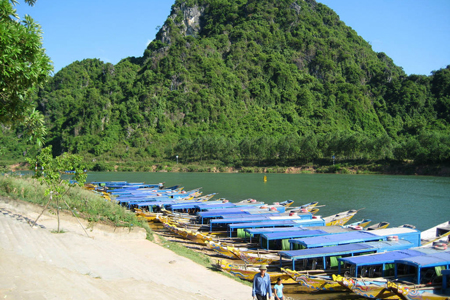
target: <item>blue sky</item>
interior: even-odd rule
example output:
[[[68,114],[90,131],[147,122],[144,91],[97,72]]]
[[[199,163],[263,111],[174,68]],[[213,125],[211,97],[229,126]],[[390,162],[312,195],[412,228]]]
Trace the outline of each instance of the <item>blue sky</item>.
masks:
[[[174,0],[110,0],[106,1],[96,0],[37,0],[35,7],[29,7],[22,0],[17,8],[19,16],[30,15],[42,26],[44,48],[54,63],[55,72],[74,61],[89,58],[98,58],[105,62],[117,63],[123,58],[130,56],[142,56],[148,42],[155,38],[157,26],[162,26],[169,14]],[[450,65],[450,0],[444,0],[317,0],[333,9],[344,23],[351,27],[361,36],[370,43],[375,51],[384,52],[393,59],[395,64],[404,68],[406,74],[417,74],[430,75],[430,72]]]

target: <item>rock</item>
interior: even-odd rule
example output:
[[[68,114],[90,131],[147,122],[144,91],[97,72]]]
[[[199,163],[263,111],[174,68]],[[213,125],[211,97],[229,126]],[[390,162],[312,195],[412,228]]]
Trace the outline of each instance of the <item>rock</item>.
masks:
[[[200,19],[204,11],[204,7],[200,7],[196,5],[192,7],[187,7],[186,3],[182,3],[180,7],[175,7],[169,17],[173,22],[178,15],[180,11],[183,16],[181,23],[177,23],[175,24],[181,31],[185,36],[191,36],[196,37],[201,30]],[[166,44],[171,44],[170,29],[169,25],[164,25],[161,29],[161,41]]]
[[[299,5],[295,2],[293,2],[290,7],[292,9],[294,9],[297,13],[298,14],[300,13],[301,9],[300,5]]]

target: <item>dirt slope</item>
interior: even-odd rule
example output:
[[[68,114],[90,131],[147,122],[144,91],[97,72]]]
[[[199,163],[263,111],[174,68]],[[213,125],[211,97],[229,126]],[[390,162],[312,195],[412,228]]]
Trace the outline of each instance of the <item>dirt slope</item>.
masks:
[[[93,230],[88,231],[90,238],[86,236],[81,227],[73,217],[65,215],[61,223],[65,233],[57,234],[50,232],[57,227],[56,217],[50,214],[45,214],[38,223],[38,228],[31,228],[23,218],[35,218],[40,211],[39,207],[23,202],[0,198],[0,295],[1,299],[234,299],[251,299],[251,288],[203,267],[160,246],[145,240],[145,230],[118,230],[105,226],[95,226]]]

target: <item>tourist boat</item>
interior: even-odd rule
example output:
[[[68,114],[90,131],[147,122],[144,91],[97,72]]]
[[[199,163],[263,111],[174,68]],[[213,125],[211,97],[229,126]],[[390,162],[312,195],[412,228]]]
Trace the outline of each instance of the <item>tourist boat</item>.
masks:
[[[224,260],[220,260],[217,265],[220,269],[229,273],[241,279],[249,281],[253,281],[255,275],[260,273],[259,266],[241,265],[236,264],[232,264]],[[277,282],[278,278],[282,279],[284,284],[295,283],[287,273],[276,271],[272,271],[269,266],[267,272],[270,276],[271,282],[273,284]]]
[[[228,235],[231,237],[235,235],[234,232],[236,232],[236,236],[244,238],[249,237],[251,243],[251,239],[256,238],[254,235],[249,233],[248,230],[253,229],[268,229],[269,231],[277,228],[281,228],[280,232],[281,231],[293,231],[307,228],[313,226],[324,226],[325,224],[324,220],[320,218],[311,218],[313,219],[301,220],[268,220],[261,222],[236,223],[227,225]],[[289,228],[293,230],[284,230],[285,228]],[[289,225],[291,227],[285,227]],[[258,240],[259,238],[259,233],[258,234]],[[274,231],[277,232],[277,230]]]
[[[327,235],[334,234],[339,234],[344,233],[353,232],[354,230],[350,228],[344,228],[340,226],[323,226],[323,223],[322,226],[315,226],[295,231],[286,231],[266,233],[261,233],[259,236],[259,241],[261,249],[272,250],[287,250],[291,249],[291,244],[290,246],[289,240],[295,239]]]
[[[385,229],[391,224],[388,222],[379,222],[381,223],[377,223],[373,225],[367,227],[366,230],[372,230]]]
[[[398,295],[399,299],[414,300],[446,300],[450,299],[450,291],[449,287],[450,283],[450,269],[446,269],[441,271],[442,279],[442,285],[432,286],[424,286],[426,287],[419,286],[415,286],[411,287],[406,285],[402,285],[394,282],[389,281],[386,288]]]
[[[349,228],[343,228],[339,226],[319,226],[321,227],[301,228],[300,230],[265,233],[260,234],[260,248],[261,248],[260,253],[255,253],[255,251],[249,252],[241,252],[239,257],[246,263],[251,264],[263,263],[268,264],[272,263],[278,260],[277,256],[273,254],[263,254],[261,252],[269,250],[281,250],[296,249],[291,246],[290,241],[295,240],[300,237],[303,238],[323,236],[342,234],[354,232],[356,230]],[[417,242],[409,244],[409,247],[417,246],[418,238],[416,238]],[[380,235],[375,238],[371,234],[372,240],[376,240],[380,239]],[[348,239],[342,239],[343,243],[348,243]],[[420,234],[415,232],[411,234],[417,236]],[[413,239],[415,238],[411,237],[409,238]]]
[[[351,228],[359,230],[363,230],[371,221],[371,219],[364,219],[359,221],[358,221],[348,224],[344,225],[343,227],[347,228]]]
[[[249,264],[257,264],[259,263],[270,264],[278,260],[278,257],[272,253],[267,255],[264,251],[275,249],[269,246],[274,240],[276,249],[298,249],[298,243],[303,243],[302,247],[309,248],[327,247],[335,245],[352,244],[375,241],[388,240],[393,234],[409,241],[407,248],[419,246],[420,240],[420,232],[409,228],[401,228],[385,230],[380,232],[376,231],[370,232],[358,231],[348,228],[343,228],[339,226],[323,226],[316,229],[310,229],[306,228],[302,230],[261,234],[260,239],[260,246],[262,250],[257,251],[241,251],[237,256],[245,262]],[[276,242],[279,242],[279,247],[276,246]],[[330,240],[331,236],[335,237]],[[300,235],[301,239],[297,239]],[[322,237],[324,239],[317,239]],[[368,249],[366,252],[370,252]]]
[[[203,245],[208,241],[212,241],[213,240],[213,236],[197,231],[191,230],[187,230],[187,235],[186,237],[196,243]]]
[[[420,231],[408,228],[392,228],[390,229],[382,229],[370,231],[357,231],[357,230],[350,232],[338,234],[331,234],[306,238],[294,239],[289,240],[292,249],[298,247],[306,249],[323,247],[346,244],[358,243],[374,241],[380,241],[387,240],[394,236],[398,237],[398,239],[403,239],[412,242],[416,247],[420,245]]]
[[[220,255],[231,259],[236,259],[240,258],[240,252],[243,251],[247,251],[250,249],[246,248],[240,248],[228,245],[223,243],[211,241],[204,242],[209,250],[210,249],[214,251]]]
[[[308,212],[303,213],[290,213],[267,215],[258,215],[240,214],[226,215],[221,218],[223,219],[214,219],[209,222],[210,227],[210,231],[213,231],[213,229],[220,229],[221,228],[227,230],[228,225],[238,223],[268,222],[274,221],[289,220],[312,220],[312,214]]]
[[[407,240],[390,240],[388,241],[380,241],[361,243],[348,244],[317,248],[297,250],[283,251],[279,252],[280,260],[280,267],[284,265],[288,262],[291,263],[292,270],[298,270],[302,271],[307,270],[333,270],[340,273],[342,269],[338,269],[338,259],[345,257],[350,257],[382,252],[408,249],[417,245]],[[295,263],[300,260],[300,264]]]
[[[278,261],[279,260],[279,256],[277,254],[273,253],[269,253],[262,251],[240,251],[239,256],[239,258],[247,264],[268,264],[268,265]]]
[[[439,277],[437,275],[443,268],[448,270],[450,262],[450,252],[437,249],[422,247],[418,247],[406,250],[356,257],[339,259],[340,262],[347,264],[350,268],[345,277],[339,276],[333,276],[335,281],[362,297],[377,299],[405,299],[398,296],[398,292],[403,293],[413,287],[416,288],[421,284],[422,291],[427,286],[433,285],[435,279]],[[400,283],[406,281],[413,283],[412,287]],[[397,281],[392,281],[395,277]],[[390,287],[388,284],[391,281]]]
[[[191,230],[193,229],[179,227],[167,220],[163,222],[163,226],[172,232],[183,237],[192,241],[199,244],[204,245],[205,243],[213,240],[213,236],[206,233],[203,233],[196,230]]]
[[[134,195],[150,195],[163,194],[182,193],[184,188],[177,185],[175,186],[163,189],[159,189],[152,187],[144,187],[136,185],[132,186],[130,186],[122,188],[117,189],[117,188],[110,191],[111,194],[119,196]]]
[[[343,287],[339,284],[327,278],[322,278],[321,275],[314,275],[315,271],[294,271],[290,269],[281,268],[281,270],[291,277],[291,278],[304,287],[303,291],[310,292],[324,291],[335,292],[346,291],[347,289]],[[319,270],[315,272],[320,272]]]
[[[324,219],[327,226],[331,226],[338,225],[342,226],[346,224],[359,210],[349,210],[337,214],[326,217]]]
[[[186,207],[191,207],[197,205],[195,204],[203,203],[207,202],[212,204],[221,202],[219,200],[207,201],[208,197],[205,198],[199,197],[191,200],[180,200],[160,201],[138,202],[136,203],[130,202],[130,210],[141,209],[139,210],[144,210],[149,212],[160,213],[164,211],[167,215],[180,216],[184,213],[172,213],[174,212],[166,209],[171,208],[169,207],[176,205],[186,205]],[[182,216],[192,218],[189,213],[186,213]],[[211,195],[206,195],[209,196]]]
[[[247,218],[249,214],[254,217],[260,215],[275,215],[279,217],[292,216],[297,213],[298,214],[305,213],[312,217],[310,210],[316,206],[318,202],[313,202],[294,208],[288,207],[294,202],[291,200],[287,200],[287,202],[274,202],[274,204],[270,205],[252,200],[248,203],[241,202],[237,203],[225,203],[221,205],[211,206],[197,206],[197,214],[198,218],[197,223],[202,224],[208,224],[212,220],[218,219]]]
[[[106,187],[109,189],[117,189],[127,187],[132,188],[136,188],[141,186],[145,186],[153,188],[155,188],[159,186],[159,184],[144,184],[143,182],[137,183],[133,183],[125,181],[94,181],[96,182],[92,182],[89,184],[99,187]]]
[[[450,221],[446,221],[446,222],[440,224],[422,232],[421,237],[423,246],[430,247],[434,245],[432,244],[438,242],[443,243],[448,243],[450,240]]]
[[[443,276],[442,271],[450,269],[450,251],[442,250],[442,252],[433,254],[400,259],[395,261],[395,267],[396,279],[399,281],[391,281],[388,288],[403,299],[445,299],[446,295],[439,295],[438,290],[442,288]],[[447,272],[443,273],[448,275]]]
[[[249,227],[245,228],[238,229],[238,236],[242,236],[239,233],[239,229],[244,231],[243,237],[249,238],[250,242],[254,240],[259,240],[261,234],[266,234],[279,232],[302,231],[306,229],[312,229],[309,227],[302,226],[302,222],[293,220],[289,220],[287,221],[282,221],[275,223],[264,223],[266,222],[259,223],[255,223],[249,224]],[[235,225],[236,224],[230,225],[230,227]]]
[[[148,222],[152,222],[156,220],[158,215],[157,213],[152,213],[144,212],[140,209],[135,209],[135,212],[139,220],[139,218],[141,218],[147,220]]]
[[[402,249],[407,249],[413,246],[413,243],[406,241],[384,241],[382,242],[372,242],[334,246],[328,247],[288,251],[283,251],[279,253],[280,257],[280,267],[290,261],[292,264],[291,269],[284,269],[295,275],[293,277],[297,282],[305,287],[307,291],[324,291],[331,292],[342,291],[347,289],[333,280],[331,274],[337,274],[341,272],[340,264],[338,259],[342,257],[349,257]],[[296,264],[297,260],[301,263]]]

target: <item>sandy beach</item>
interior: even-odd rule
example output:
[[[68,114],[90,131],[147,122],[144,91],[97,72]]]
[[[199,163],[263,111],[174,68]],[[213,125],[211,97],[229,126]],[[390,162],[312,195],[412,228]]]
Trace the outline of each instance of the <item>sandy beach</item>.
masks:
[[[138,228],[131,231],[98,224],[88,230],[88,238],[74,217],[63,213],[61,220],[61,227],[65,233],[52,233],[57,227],[57,217],[47,212],[39,219],[37,227],[33,228],[28,224],[25,218],[35,219],[42,210],[39,206],[2,197],[0,203],[0,298],[5,299],[188,299],[251,299],[251,288],[180,256],[165,248],[145,239],[145,230]],[[87,227],[87,222],[82,221],[83,226]]]

